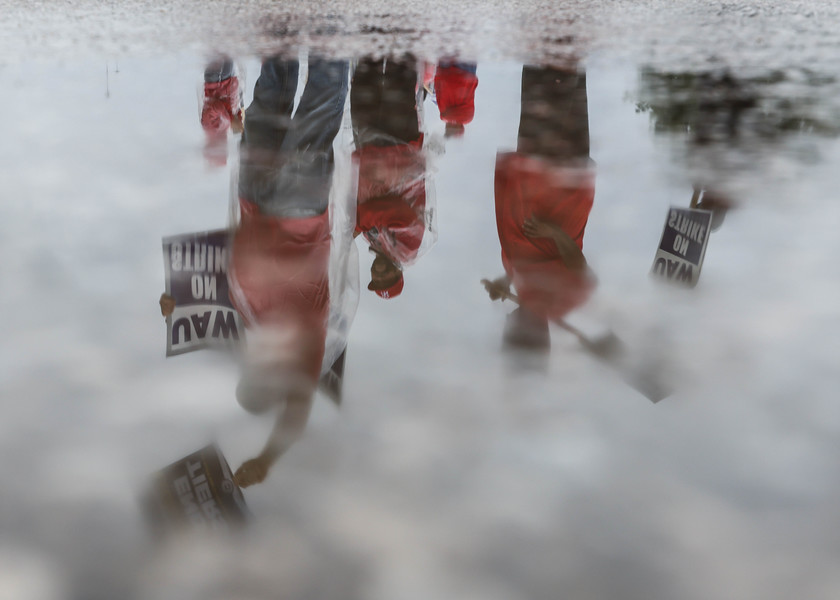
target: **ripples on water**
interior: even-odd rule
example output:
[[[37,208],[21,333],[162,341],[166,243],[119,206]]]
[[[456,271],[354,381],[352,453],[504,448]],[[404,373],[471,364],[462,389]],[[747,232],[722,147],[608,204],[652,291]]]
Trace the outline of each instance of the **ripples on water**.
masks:
[[[832,392],[837,370],[836,186],[837,67],[804,57],[820,37],[813,15],[771,13],[740,26],[747,40],[778,20],[804,29],[801,47],[781,59],[784,39],[765,47],[765,65],[723,43],[713,60],[667,60],[654,42],[664,17],[652,19],[630,49],[604,43],[612,22],[583,11],[579,22],[562,18],[566,12],[543,15],[565,24],[530,48],[491,35],[493,18],[452,22],[465,38],[447,47],[438,31],[426,40],[392,14],[347,19],[266,13],[250,43],[242,28],[210,45],[163,28],[165,54],[129,40],[123,52],[113,46],[115,31],[137,32],[139,25],[94,12],[77,18],[88,50],[41,57],[28,37],[14,37],[0,72],[9,131],[2,149],[5,330],[2,523],[0,598],[398,598],[466,596],[480,598],[830,598],[834,596],[837,413]],[[66,27],[56,15],[31,24],[32,14],[15,9],[33,36]],[[206,533],[206,522],[237,523],[231,532]],[[214,27],[212,15],[199,11],[197,31]],[[102,39],[91,38],[91,22],[108,24]],[[199,340],[222,340],[221,349],[200,349]]]

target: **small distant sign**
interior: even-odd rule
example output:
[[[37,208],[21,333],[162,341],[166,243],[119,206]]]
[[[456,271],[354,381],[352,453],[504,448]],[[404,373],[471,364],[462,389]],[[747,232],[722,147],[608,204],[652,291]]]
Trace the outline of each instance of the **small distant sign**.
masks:
[[[176,300],[174,312],[166,317],[167,335],[166,356],[172,356],[209,347],[224,347],[238,342],[244,330],[241,318],[230,301],[227,274],[229,255],[229,236],[226,230],[184,234],[162,238],[165,273],[165,292]]]
[[[654,276],[693,288],[698,282],[708,242],[712,216],[711,211],[693,209],[670,207],[651,272]]]
[[[250,515],[241,490],[236,484],[229,466],[219,448],[211,444],[191,454],[156,473],[145,499],[145,509],[155,531],[164,532],[183,527],[215,531],[228,531],[244,523]]]

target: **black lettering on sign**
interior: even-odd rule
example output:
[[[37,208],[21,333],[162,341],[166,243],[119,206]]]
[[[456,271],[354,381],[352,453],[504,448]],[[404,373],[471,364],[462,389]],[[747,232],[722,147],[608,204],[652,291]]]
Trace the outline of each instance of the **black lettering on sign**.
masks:
[[[186,343],[191,341],[194,333],[198,340],[204,340],[207,336],[212,322],[211,338],[215,338],[239,340],[240,336],[237,325],[235,312],[229,309],[218,309],[198,314],[193,314],[189,318],[185,317],[180,318],[174,322],[172,330],[172,344],[177,345],[181,343]]]
[[[212,337],[217,338],[219,337],[220,333],[224,339],[228,339],[231,335],[235,340],[239,340],[239,334],[237,329],[235,316],[232,311],[217,311],[213,328]]]
[[[657,275],[662,276],[669,280],[674,279],[684,282],[692,282],[693,270],[694,266],[688,263],[676,260],[671,260],[660,257],[656,259],[653,268],[653,273]]]
[[[685,263],[683,263],[677,275],[677,279],[683,282],[691,282],[693,274],[693,265]]]
[[[192,315],[191,319],[197,335],[199,339],[204,339],[206,335],[207,329],[210,322],[211,312],[207,310],[203,316],[196,315]]]
[[[666,260],[663,258],[659,258],[655,261],[653,269],[656,274],[664,276],[666,267]]]
[[[184,341],[187,342],[191,341],[192,334],[189,319],[185,318],[180,318],[173,323],[172,334],[172,343],[176,344],[180,343],[180,332],[183,328],[184,337]]]
[[[661,239],[659,249],[662,251],[684,259],[697,267],[701,264],[707,240],[708,228],[710,218],[708,212],[686,209],[677,209],[673,208],[669,211],[667,221]]]

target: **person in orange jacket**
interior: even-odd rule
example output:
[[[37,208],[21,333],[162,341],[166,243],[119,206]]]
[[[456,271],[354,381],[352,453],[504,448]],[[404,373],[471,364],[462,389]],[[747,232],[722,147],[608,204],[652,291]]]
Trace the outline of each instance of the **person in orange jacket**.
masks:
[[[497,226],[505,275],[493,281],[483,280],[491,299],[510,297],[514,287],[519,306],[509,317],[505,337],[506,346],[545,349],[549,348],[548,322],[558,320],[588,299],[595,285],[595,279],[583,254],[583,235],[594,200],[594,172],[589,154],[588,116],[585,74],[572,70],[526,66],[523,70],[521,114],[516,151],[497,154],[495,177],[495,202]]]

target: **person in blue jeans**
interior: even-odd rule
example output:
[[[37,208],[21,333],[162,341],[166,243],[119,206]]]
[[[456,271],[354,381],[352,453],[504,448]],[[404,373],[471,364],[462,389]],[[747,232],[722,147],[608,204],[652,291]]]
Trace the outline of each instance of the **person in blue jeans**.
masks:
[[[228,273],[232,301],[251,330],[242,378],[237,389],[237,400],[249,413],[276,411],[276,423],[262,451],[235,471],[236,482],[244,487],[263,481],[272,465],[304,432],[327,354],[326,342],[331,312],[329,269],[332,259],[329,201],[334,169],[333,142],[340,129],[349,85],[348,61],[309,59],[308,78],[297,108],[293,113],[299,70],[299,61],[274,57],[264,61],[254,91],[253,101],[246,111],[241,146],[238,191],[241,219],[232,239],[230,263]]]
[[[298,81],[299,61],[275,57],[264,60],[254,91],[253,101],[246,111],[241,150],[239,197],[259,206],[261,212],[268,215],[294,217],[309,216],[323,213],[327,208],[334,164],[332,144],[340,128],[349,84],[349,65],[347,61],[313,59],[309,61],[308,78],[296,112],[292,114]]]

